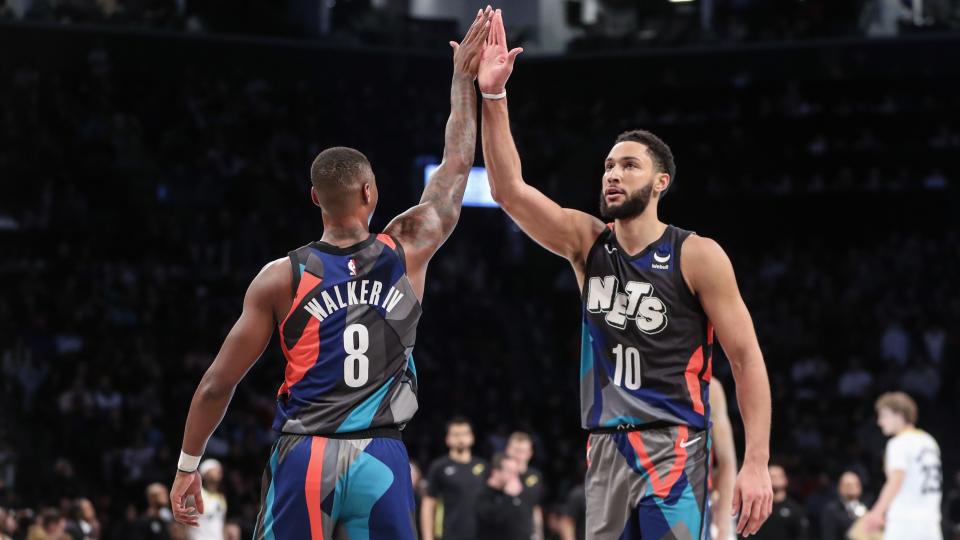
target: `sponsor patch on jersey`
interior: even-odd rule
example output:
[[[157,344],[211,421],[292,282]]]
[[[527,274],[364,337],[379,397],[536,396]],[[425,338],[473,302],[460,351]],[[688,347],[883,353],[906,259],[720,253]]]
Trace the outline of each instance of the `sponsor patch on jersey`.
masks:
[[[668,252],[663,252],[656,250],[652,254],[651,269],[661,271],[669,271],[671,266],[670,262],[672,258],[672,253]]]

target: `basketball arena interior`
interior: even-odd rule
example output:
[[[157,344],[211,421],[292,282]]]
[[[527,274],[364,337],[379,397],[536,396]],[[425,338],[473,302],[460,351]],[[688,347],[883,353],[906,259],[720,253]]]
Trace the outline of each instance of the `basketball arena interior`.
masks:
[[[0,0],[0,540],[42,540],[275,538],[258,532],[265,469],[277,434],[272,425],[287,361],[278,333],[243,379],[202,455],[222,473],[215,483],[221,523],[216,536],[203,536],[172,518],[169,507],[190,401],[243,307],[244,293],[265,264],[323,236],[325,214],[311,200],[311,162],[327,147],[354,147],[368,158],[380,193],[368,230],[379,234],[394,217],[416,204],[443,156],[453,67],[450,41],[461,41],[484,4],[471,0],[291,0],[267,2],[168,0]],[[771,516],[756,537],[801,540],[847,538],[828,530],[842,475],[852,472],[860,486],[849,519],[863,517],[884,490],[886,437],[877,424],[879,396],[904,391],[920,411],[915,424],[939,443],[940,534],[946,540],[960,540],[960,32],[960,1],[951,0],[506,0],[499,4],[510,48],[523,47],[508,83],[510,120],[525,182],[563,206],[597,216],[605,160],[620,133],[647,129],[671,146],[677,169],[658,204],[660,220],[717,241],[729,257],[762,352],[772,399],[768,463],[780,468]],[[470,455],[491,464],[518,432],[531,442],[538,495],[531,539],[593,538],[579,529],[588,436],[581,422],[582,292],[569,262],[541,247],[490,196],[481,129],[487,105],[477,89],[475,158],[459,223],[429,262],[414,350],[418,410],[401,431],[413,470],[416,529],[422,528],[422,499],[435,500],[431,464],[447,455],[451,418],[467,420],[475,440]],[[738,464],[744,460],[746,440],[738,386],[720,334],[711,375],[725,387]],[[459,536],[435,529],[428,539]]]

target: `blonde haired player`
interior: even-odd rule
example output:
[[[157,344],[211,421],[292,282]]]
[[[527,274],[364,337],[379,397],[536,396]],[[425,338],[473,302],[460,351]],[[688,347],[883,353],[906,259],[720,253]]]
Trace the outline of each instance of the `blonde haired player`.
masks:
[[[864,519],[867,530],[884,528],[883,540],[942,540],[941,519],[942,476],[940,450],[936,441],[927,433],[915,427],[918,414],[917,404],[904,392],[891,392],[880,395],[875,405],[878,416],[878,424],[885,435],[893,437],[887,443],[884,460],[885,464],[886,481],[876,503]]]

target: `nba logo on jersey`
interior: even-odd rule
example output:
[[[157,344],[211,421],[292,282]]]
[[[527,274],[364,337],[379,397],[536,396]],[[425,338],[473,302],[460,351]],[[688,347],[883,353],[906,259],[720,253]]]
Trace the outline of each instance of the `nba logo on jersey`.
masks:
[[[357,273],[356,262],[354,258],[350,258],[348,262],[348,269],[350,273],[350,276],[357,276]]]

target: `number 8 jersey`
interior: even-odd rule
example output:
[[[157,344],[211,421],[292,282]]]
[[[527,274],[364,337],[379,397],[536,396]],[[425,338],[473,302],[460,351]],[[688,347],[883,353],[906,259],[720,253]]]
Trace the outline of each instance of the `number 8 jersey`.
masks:
[[[388,235],[379,233],[354,246],[342,248],[322,242],[314,242],[289,253],[293,274],[293,302],[289,312],[279,326],[282,350],[286,360],[285,379],[277,395],[278,405],[273,428],[281,433],[315,435],[357,432],[375,428],[401,426],[418,410],[416,371],[412,355],[421,308],[405,272],[405,261],[401,245]]]
[[[686,425],[696,429],[706,429],[709,421],[709,386],[713,340],[713,330],[699,302],[684,281],[680,268],[681,246],[691,233],[669,225],[659,239],[637,254],[627,254],[618,243],[611,223],[598,237],[587,256],[582,294],[583,310],[580,378],[582,422],[584,429],[636,429],[658,425]]]

